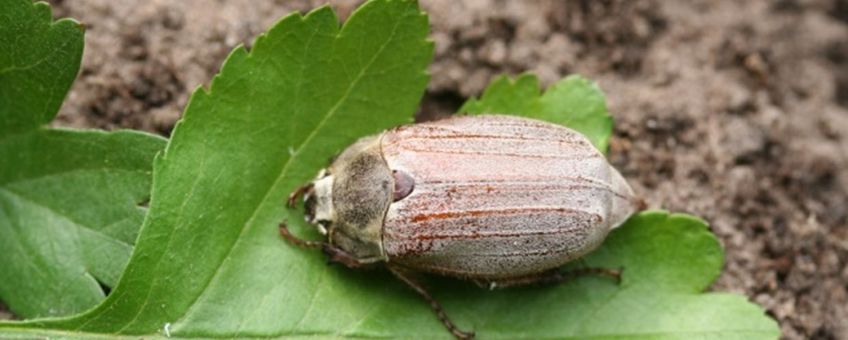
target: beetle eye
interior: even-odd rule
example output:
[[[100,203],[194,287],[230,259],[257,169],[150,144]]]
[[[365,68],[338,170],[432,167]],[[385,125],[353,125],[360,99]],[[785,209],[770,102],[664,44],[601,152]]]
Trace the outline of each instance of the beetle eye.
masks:
[[[395,184],[394,189],[393,195],[394,201],[398,201],[406,197],[413,191],[415,183],[413,178],[407,173],[403,171],[399,170],[393,170],[392,172]]]
[[[307,195],[305,200],[304,203],[304,214],[307,220],[311,222],[314,218],[315,214],[315,210],[316,200],[315,195]]]

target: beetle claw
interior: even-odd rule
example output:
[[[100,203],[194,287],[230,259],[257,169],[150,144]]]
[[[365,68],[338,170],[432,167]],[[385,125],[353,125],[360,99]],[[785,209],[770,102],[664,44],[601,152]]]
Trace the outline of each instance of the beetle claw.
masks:
[[[620,267],[616,269],[604,268],[584,268],[579,270],[574,273],[577,275],[581,275],[592,274],[605,276],[610,278],[616,283],[614,284],[620,285],[622,280],[622,273],[624,269],[623,267]]]
[[[472,332],[465,332],[458,329],[452,329],[451,332],[456,338],[465,340],[466,339],[474,339],[475,337],[475,332],[471,331]]]
[[[473,331],[463,331],[457,328],[453,328],[449,330],[452,332],[451,333],[458,339],[473,339],[476,337],[476,333]]]
[[[620,285],[622,281],[622,275],[624,271],[625,268],[623,266],[619,266],[617,270],[614,270],[614,275],[613,275],[616,284]]]

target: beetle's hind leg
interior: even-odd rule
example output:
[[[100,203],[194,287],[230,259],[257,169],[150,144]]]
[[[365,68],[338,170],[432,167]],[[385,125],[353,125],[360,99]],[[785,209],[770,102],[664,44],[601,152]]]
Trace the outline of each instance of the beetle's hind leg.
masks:
[[[611,278],[618,285],[621,280],[621,274],[623,269],[617,269],[586,267],[584,268],[578,268],[567,271],[562,271],[558,269],[540,273],[539,274],[520,277],[487,281],[475,280],[476,285],[493,290],[499,288],[503,288],[526,285],[541,284],[556,284],[565,282],[583,276],[590,275],[605,276]]]
[[[475,335],[474,332],[468,332],[460,330],[448,317],[440,303],[432,297],[424,287],[413,279],[410,276],[405,270],[391,265],[387,265],[387,268],[399,279],[405,283],[414,290],[430,304],[431,308],[436,314],[439,319],[454,336],[459,339],[473,339]]]

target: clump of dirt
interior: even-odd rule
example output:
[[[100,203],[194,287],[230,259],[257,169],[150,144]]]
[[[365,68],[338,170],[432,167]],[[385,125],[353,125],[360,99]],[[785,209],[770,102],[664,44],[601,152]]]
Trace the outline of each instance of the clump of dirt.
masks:
[[[579,73],[596,80],[608,95],[609,107],[617,122],[610,153],[612,161],[652,206],[696,214],[707,220],[727,250],[726,268],[713,289],[747,294],[780,322],[785,339],[848,339],[848,170],[848,77],[848,0],[667,1],[536,1],[532,2],[421,0],[421,5],[430,15],[437,54],[419,120],[450,115],[469,96],[478,95],[492,77],[502,73],[534,72],[546,86],[568,74]],[[81,2],[54,2],[58,15],[78,18],[88,26],[83,70],[61,112],[58,124],[82,127],[142,129],[168,135],[195,86],[209,82],[228,53],[236,44],[246,44],[288,11],[314,8],[320,1],[252,2],[96,0]],[[345,18],[358,1],[347,1],[335,4]]]
[[[434,76],[430,84],[430,92],[457,91],[461,97],[477,96],[494,76],[505,73],[511,74],[530,72],[539,76],[543,83],[550,84],[582,67],[630,75],[637,70],[646,49],[665,27],[665,19],[659,15],[658,5],[653,2],[598,1],[564,2],[551,1],[537,2],[530,5],[519,2],[468,1],[457,4],[451,1],[440,0],[421,2],[429,14],[434,27],[432,36],[436,43],[437,57],[431,69]]]

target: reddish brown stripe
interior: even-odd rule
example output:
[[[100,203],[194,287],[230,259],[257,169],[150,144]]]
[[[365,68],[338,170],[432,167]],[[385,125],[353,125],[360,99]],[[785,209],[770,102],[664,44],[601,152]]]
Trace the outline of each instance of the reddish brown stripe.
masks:
[[[461,270],[456,267],[442,266],[435,265],[434,263],[422,262],[410,262],[414,263],[415,267],[422,271],[463,278],[476,278],[485,279],[510,278],[509,274],[494,275],[491,273],[482,273],[477,270]],[[413,255],[409,257],[413,259],[417,256]]]
[[[455,268],[446,266],[437,266],[430,263],[414,263],[415,267],[427,272],[436,273],[457,277],[472,278],[486,278],[490,276],[484,275],[477,271],[471,270],[459,270]]]
[[[577,247],[579,245],[573,245],[569,247],[551,248],[528,251],[521,251],[506,253],[468,253],[467,255],[471,256],[490,257],[514,257],[537,256],[544,256],[559,253],[567,252],[572,249]]]
[[[412,223],[424,223],[444,219],[465,218],[469,217],[476,218],[491,216],[506,215],[523,215],[529,213],[551,213],[581,215],[590,223],[598,223],[603,220],[602,216],[592,213],[566,208],[555,208],[516,208],[492,210],[476,210],[444,212],[417,215],[412,218]],[[507,237],[549,235],[562,233],[573,232],[573,228],[559,228],[548,230],[529,230],[507,231],[466,231],[461,234],[418,234],[408,237],[400,237],[412,239],[419,241],[436,240],[465,239],[475,239],[483,237]],[[397,238],[400,235],[392,235]]]
[[[592,183],[603,184],[600,181],[580,176],[574,177],[555,177],[557,178],[545,177],[541,178],[537,177],[513,178],[497,178],[473,179],[451,180],[438,180],[422,181],[419,183],[434,184],[462,184],[485,183],[489,182],[498,183],[507,183],[511,182],[520,183],[545,183],[561,181],[570,181],[588,183]]]
[[[556,207],[528,207],[524,208],[513,208],[501,209],[479,210],[451,211],[416,215],[412,217],[412,222],[422,222],[434,219],[444,219],[464,217],[479,217],[486,216],[509,215],[522,215],[531,212],[553,212],[575,214],[588,214],[588,213],[578,210],[568,208]]]
[[[452,154],[477,155],[480,156],[499,156],[523,158],[543,158],[552,159],[575,160],[580,160],[600,157],[600,154],[581,155],[566,157],[559,155],[548,155],[513,153],[484,152],[474,151],[447,150],[441,149],[426,149],[410,147],[405,145],[398,145],[398,147],[408,151],[419,152],[423,153]]]
[[[609,192],[612,195],[622,199],[630,199],[629,197],[614,191],[610,188],[605,186],[595,185],[574,184],[572,185],[559,185],[554,184],[544,187],[522,187],[518,188],[507,186],[499,186],[495,189],[485,190],[486,193],[490,193],[494,192],[501,193],[506,193],[523,191],[530,192],[541,192],[564,191],[589,190],[597,190]],[[478,192],[459,191],[460,193],[471,194],[481,194],[485,191],[482,190]],[[427,193],[436,197],[442,196],[434,193]]]
[[[539,230],[529,230],[510,232],[466,232],[462,234],[419,234],[408,238],[410,239],[420,241],[443,240],[453,240],[466,239],[470,240],[484,238],[508,238],[527,236],[553,235],[574,232],[573,228],[557,228],[559,229]]]
[[[421,185],[442,185],[454,187],[471,187],[484,185],[490,183],[498,183],[497,188],[499,192],[505,192],[525,190],[540,191],[553,191],[559,189],[573,189],[577,188],[594,189],[607,191],[619,198],[626,199],[630,199],[630,197],[612,190],[612,188],[600,181],[580,176],[575,177],[547,178],[529,178],[519,179],[511,178],[505,179],[501,178],[483,179],[447,180],[434,180],[421,182]],[[549,184],[561,181],[572,181],[576,182],[587,183],[586,185]],[[517,190],[503,190],[513,188],[508,184],[527,185]],[[532,187],[533,184],[544,185],[543,187]]]
[[[544,138],[535,138],[511,135],[496,135],[474,134],[454,134],[450,135],[413,135],[404,139],[405,142],[409,140],[420,139],[428,140],[449,139],[478,139],[501,140],[533,141],[544,142],[568,144],[585,145],[584,141],[576,138],[572,140]]]

